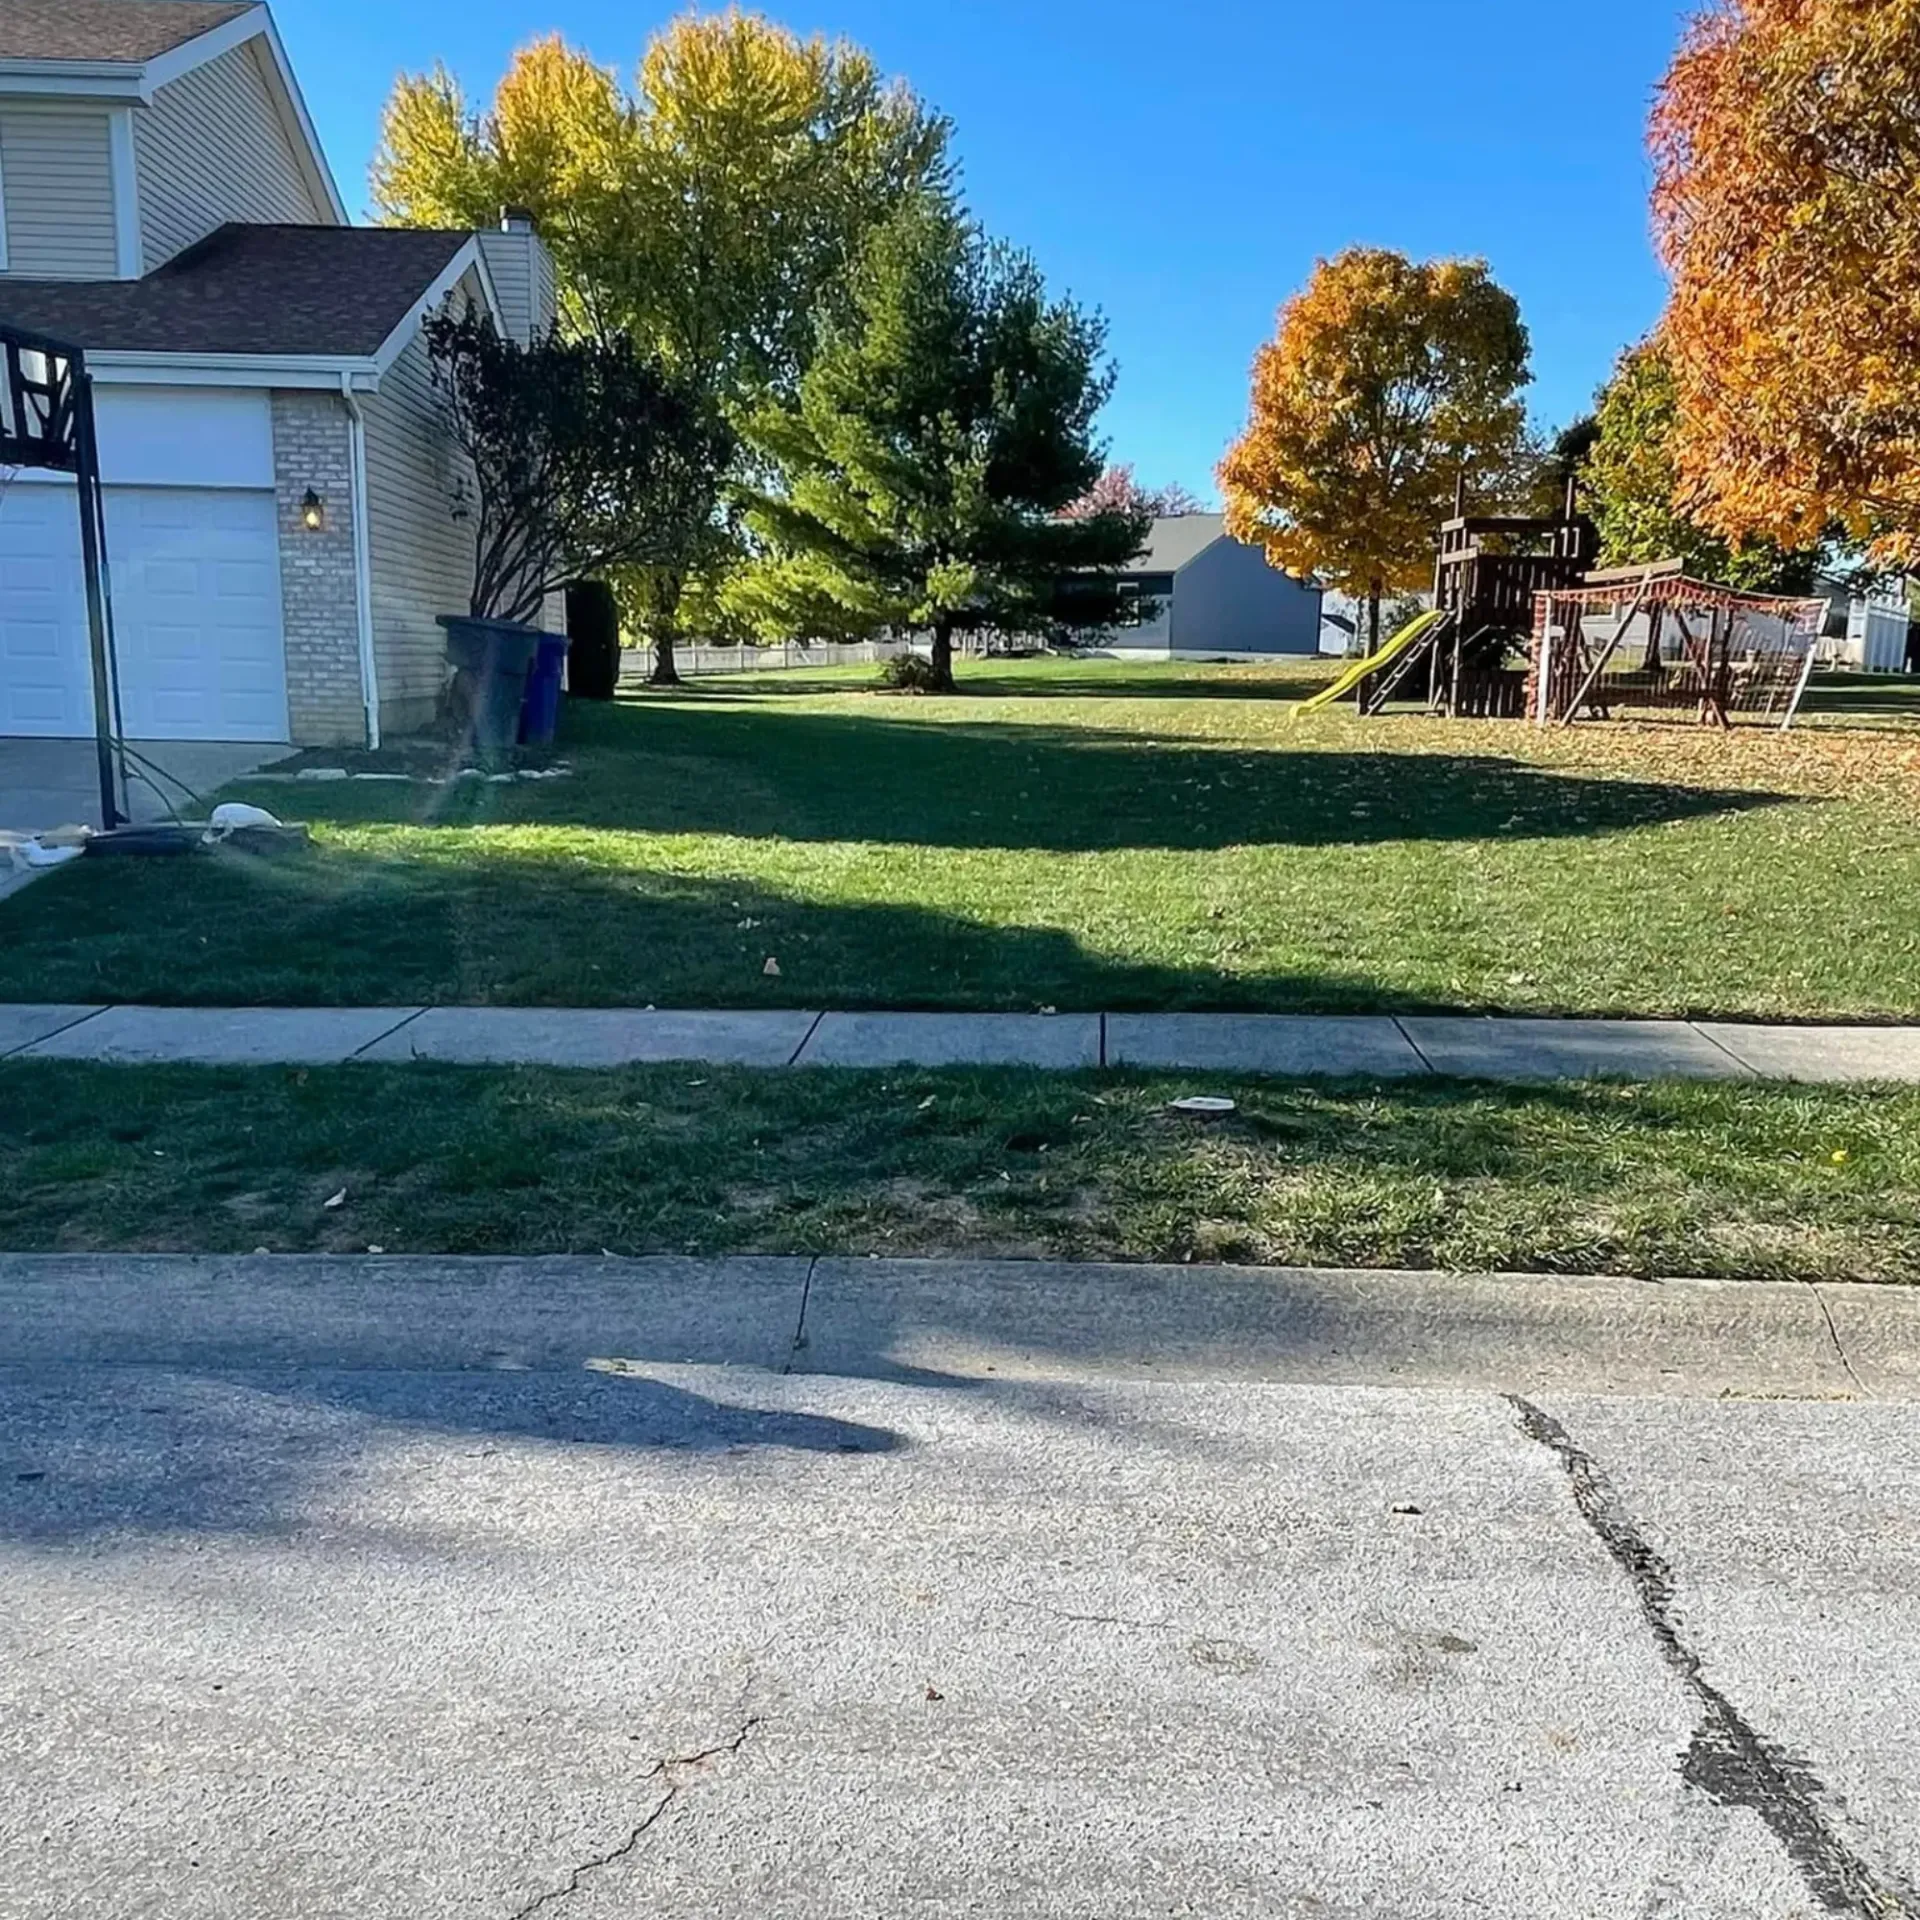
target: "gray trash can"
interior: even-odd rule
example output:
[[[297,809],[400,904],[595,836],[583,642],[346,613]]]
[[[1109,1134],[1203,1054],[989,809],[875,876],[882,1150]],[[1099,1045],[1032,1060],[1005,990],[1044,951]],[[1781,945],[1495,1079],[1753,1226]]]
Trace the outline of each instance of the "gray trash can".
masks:
[[[466,676],[470,692],[468,708],[468,743],[478,754],[506,754],[516,745],[527,679],[542,635],[539,630],[519,622],[443,614],[438,621],[447,634],[446,656],[458,673]]]

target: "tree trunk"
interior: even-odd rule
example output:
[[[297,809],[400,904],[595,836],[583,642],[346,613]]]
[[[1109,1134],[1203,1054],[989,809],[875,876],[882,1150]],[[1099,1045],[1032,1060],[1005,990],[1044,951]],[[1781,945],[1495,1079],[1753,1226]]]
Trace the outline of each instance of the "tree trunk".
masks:
[[[681,575],[675,574],[657,580],[650,595],[652,616],[653,662],[649,677],[650,685],[679,685],[681,681],[675,657],[679,607],[684,583]]]
[[[679,685],[682,678],[678,671],[675,656],[676,637],[672,626],[662,621],[655,629],[652,648],[653,660],[648,683],[656,685]]]
[[[1380,616],[1382,591],[1380,583],[1376,581],[1370,587],[1368,598],[1368,639],[1365,651],[1368,656],[1378,651],[1380,643]]]
[[[932,684],[935,691],[951,693],[955,690],[952,665],[952,642],[953,626],[950,620],[937,619],[933,627],[930,660]]]

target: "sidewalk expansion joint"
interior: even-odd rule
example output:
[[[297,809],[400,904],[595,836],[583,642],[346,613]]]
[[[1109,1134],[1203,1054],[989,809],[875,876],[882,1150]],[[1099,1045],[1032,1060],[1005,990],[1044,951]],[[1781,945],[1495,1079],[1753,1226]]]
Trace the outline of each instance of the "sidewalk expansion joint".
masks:
[[[371,1048],[384,1042],[422,1017],[431,1008],[418,1006],[392,1026],[371,1037],[347,1056],[348,1060],[359,1059]]]

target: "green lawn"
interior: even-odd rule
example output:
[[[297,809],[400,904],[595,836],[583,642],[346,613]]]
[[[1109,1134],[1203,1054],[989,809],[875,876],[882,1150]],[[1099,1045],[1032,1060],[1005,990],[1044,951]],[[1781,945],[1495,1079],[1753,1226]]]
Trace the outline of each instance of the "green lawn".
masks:
[[[1722,739],[1686,726],[1539,734],[1521,724],[1358,719],[1349,708],[1295,722],[1286,702],[1327,670],[1040,664],[961,667],[967,691],[952,699],[893,698],[870,690],[870,674],[728,678],[569,715],[562,746],[574,777],[526,784],[241,786],[235,793],[314,823],[316,848],[293,861],[81,862],[0,904],[0,999],[248,1003],[451,1003],[1447,1010],[1910,1017],[1920,1005],[1920,704],[1905,681],[1837,684],[1807,730]]]
[[[16,1249],[795,1252],[1048,1255],[1169,1260],[1204,1259],[1920,1281],[1920,1092],[1709,1085],[1494,1088],[1454,1084],[1320,1086],[1204,1077],[1241,1102],[1230,1121],[1200,1124],[1167,1113],[1166,1101],[1196,1084],[1173,1076],[1013,1072],[773,1073],[664,1067],[603,1072],[502,1071],[423,1066],[229,1070],[0,1063],[0,1246]]]

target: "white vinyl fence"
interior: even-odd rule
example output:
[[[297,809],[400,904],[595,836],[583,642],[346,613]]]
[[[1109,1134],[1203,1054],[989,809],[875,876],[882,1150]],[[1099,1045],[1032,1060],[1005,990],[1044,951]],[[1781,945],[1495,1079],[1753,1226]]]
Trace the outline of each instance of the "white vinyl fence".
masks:
[[[675,658],[679,671],[686,676],[878,664],[910,651],[927,652],[926,640],[888,640],[846,644],[797,642],[743,646],[682,643],[675,648]],[[623,655],[622,676],[644,678],[650,668],[650,653],[630,648]],[[987,651],[985,635],[955,635],[955,656],[975,656]]]

